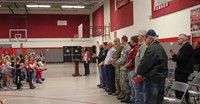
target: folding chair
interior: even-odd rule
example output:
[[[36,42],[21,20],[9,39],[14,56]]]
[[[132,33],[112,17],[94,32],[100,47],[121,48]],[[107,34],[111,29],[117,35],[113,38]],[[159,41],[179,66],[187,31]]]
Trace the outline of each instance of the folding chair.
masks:
[[[168,93],[168,89],[169,90],[171,84],[170,80],[166,78],[165,81],[165,95],[169,94]]]
[[[200,78],[200,72],[198,72],[195,77],[196,77]]]
[[[199,72],[195,71],[189,75],[188,80],[188,81],[192,81],[197,74]]]
[[[190,97],[193,97],[194,99],[195,104],[197,104],[196,101],[195,97],[196,98],[199,99],[200,95],[200,92],[198,88],[200,87],[200,71],[195,77],[192,82],[191,85],[191,87],[197,87],[197,91],[191,90],[188,91]]]
[[[170,86],[175,80],[174,75],[174,72],[170,71],[169,71],[167,76],[167,80],[168,78],[170,82]]]
[[[174,69],[169,69],[167,77],[169,80],[173,80],[174,79],[174,75],[175,71]]]
[[[189,88],[189,84],[181,82],[176,82],[178,81],[174,82],[173,83],[171,87],[170,91],[175,90],[180,91],[184,93],[181,99],[180,99],[173,97],[164,97],[164,101],[165,103],[176,104],[181,104],[181,102],[183,102],[184,97]]]

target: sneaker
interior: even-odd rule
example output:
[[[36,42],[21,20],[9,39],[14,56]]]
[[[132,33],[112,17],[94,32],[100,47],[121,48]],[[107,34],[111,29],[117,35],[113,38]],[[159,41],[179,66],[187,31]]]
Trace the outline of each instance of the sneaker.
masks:
[[[45,81],[45,78],[41,78],[42,81]]]
[[[42,80],[41,79],[37,79],[39,80],[36,80],[36,83],[42,84]]]
[[[3,87],[4,92],[5,91],[8,91],[8,88],[7,87]]]
[[[22,91],[23,88],[19,88],[19,89],[16,90],[18,91]]]

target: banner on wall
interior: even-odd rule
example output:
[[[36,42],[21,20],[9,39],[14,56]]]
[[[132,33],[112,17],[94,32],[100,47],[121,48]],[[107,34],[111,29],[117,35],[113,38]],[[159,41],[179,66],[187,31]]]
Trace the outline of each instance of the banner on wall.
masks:
[[[115,0],[115,10],[116,10],[129,3],[131,1],[129,0]]]
[[[190,15],[191,24],[190,22],[191,25],[190,27],[191,29],[192,34],[193,33],[198,32],[200,32],[200,7],[194,9],[192,9]]]
[[[154,0],[154,11],[160,10],[165,8],[169,6],[169,2],[173,0]]]
[[[83,24],[80,24],[78,27],[78,34],[79,36],[77,37],[82,38],[83,36]]]

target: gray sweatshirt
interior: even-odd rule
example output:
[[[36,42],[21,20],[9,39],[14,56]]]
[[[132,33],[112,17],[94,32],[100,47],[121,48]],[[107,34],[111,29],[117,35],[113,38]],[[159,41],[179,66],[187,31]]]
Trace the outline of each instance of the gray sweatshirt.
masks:
[[[12,67],[10,62],[8,60],[5,64],[4,62],[5,68],[4,72],[10,72],[11,71],[13,67]]]
[[[136,69],[135,67],[135,72],[137,72],[137,68],[140,63],[141,60],[144,55],[145,52],[147,47],[148,47],[145,42],[141,42],[143,43],[139,44],[139,46],[135,59],[135,65]]]

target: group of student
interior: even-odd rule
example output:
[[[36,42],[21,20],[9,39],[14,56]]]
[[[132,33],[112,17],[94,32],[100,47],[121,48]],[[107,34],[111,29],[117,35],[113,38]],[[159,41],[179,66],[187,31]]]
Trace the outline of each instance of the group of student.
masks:
[[[177,54],[171,49],[169,52],[171,56],[167,56],[165,50],[159,42],[157,33],[152,29],[147,30],[149,31],[140,30],[137,36],[132,36],[129,41],[127,35],[121,36],[121,40],[118,38],[114,39],[114,42],[105,42],[99,46],[100,50],[99,54],[95,56],[98,60],[98,67],[100,75],[100,84],[96,86],[104,89],[110,95],[116,96],[122,103],[147,104],[163,104],[164,98],[165,80],[168,74],[168,61],[171,60],[176,62],[175,75],[175,80],[178,81],[187,83],[188,76],[192,73],[193,66],[192,62],[193,50],[192,45],[188,41],[187,35],[183,34],[179,34],[177,42],[181,47]],[[179,98],[184,94],[176,90],[176,97]],[[199,46],[195,57],[200,56],[200,44]],[[198,65],[200,65],[200,59],[198,59]],[[200,66],[197,70],[199,70]]]
[[[3,90],[12,90],[13,88],[14,87],[10,85],[13,83],[15,85],[17,90],[22,90],[22,85],[23,87],[22,81],[27,81],[25,82],[29,83],[29,87],[30,89],[34,89],[36,88],[34,84],[33,83],[34,81],[39,84],[42,84],[45,79],[44,77],[43,79],[42,72],[46,70],[47,70],[44,66],[46,62],[45,63],[45,58],[43,52],[42,52],[38,55],[32,50],[33,51],[26,55],[24,55],[20,54],[19,56],[4,54],[3,53],[0,57],[0,89]]]

